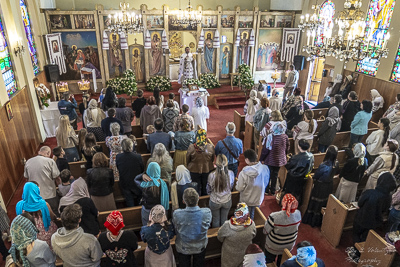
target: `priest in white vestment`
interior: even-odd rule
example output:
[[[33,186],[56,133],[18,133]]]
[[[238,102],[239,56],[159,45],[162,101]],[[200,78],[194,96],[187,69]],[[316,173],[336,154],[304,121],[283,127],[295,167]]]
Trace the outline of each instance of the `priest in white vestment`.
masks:
[[[191,48],[187,47],[185,49],[185,53],[181,55],[180,60],[179,76],[178,81],[179,84],[184,84],[185,79],[197,79],[196,65],[196,61],[195,58],[191,52],[190,54],[190,49]]]

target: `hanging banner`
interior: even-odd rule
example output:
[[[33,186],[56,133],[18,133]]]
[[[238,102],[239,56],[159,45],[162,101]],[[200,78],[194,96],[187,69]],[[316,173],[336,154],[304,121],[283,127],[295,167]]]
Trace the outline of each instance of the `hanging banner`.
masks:
[[[51,64],[59,65],[58,66],[60,75],[67,72],[62,46],[61,33],[55,33],[51,34],[48,34],[45,36],[46,38],[47,49]]]
[[[298,52],[299,41],[300,35],[300,29],[296,28],[289,28],[291,29],[285,28],[284,27],[283,32],[282,48],[281,53],[281,61],[292,62],[293,62],[294,58],[294,57]]]

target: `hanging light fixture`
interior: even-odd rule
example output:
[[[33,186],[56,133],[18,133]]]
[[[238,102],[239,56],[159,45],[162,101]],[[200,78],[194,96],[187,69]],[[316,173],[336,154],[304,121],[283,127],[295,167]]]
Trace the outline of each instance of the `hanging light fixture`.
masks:
[[[189,1],[187,8],[185,10],[179,9],[179,10],[176,15],[177,15],[177,17],[175,21],[175,24],[188,25],[193,26],[191,27],[196,26],[201,23],[201,13],[193,8],[191,4],[190,0]]]
[[[109,17],[110,23],[108,26],[109,31],[118,33],[123,32],[126,34],[132,34],[136,32],[142,32],[143,30],[143,23],[142,16],[141,14],[129,13],[129,3],[125,3],[120,2],[120,12],[116,13],[113,17],[110,13]]]

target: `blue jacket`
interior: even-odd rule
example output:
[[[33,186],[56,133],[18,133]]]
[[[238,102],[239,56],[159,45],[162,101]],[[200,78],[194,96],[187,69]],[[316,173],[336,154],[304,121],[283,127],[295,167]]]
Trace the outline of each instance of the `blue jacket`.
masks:
[[[172,144],[172,140],[170,135],[164,132],[160,131],[156,131],[148,136],[147,139],[147,148],[150,153],[152,153],[155,145],[158,143],[160,143],[164,144],[165,147],[168,152],[171,150]]]
[[[60,100],[58,103],[58,108],[61,115],[68,115],[70,121],[72,121],[76,119],[77,118],[77,114],[75,109],[78,108],[76,100],[73,98],[72,97],[72,102],[64,100]]]
[[[368,124],[372,116],[372,112],[370,113],[368,113],[362,110],[363,111],[359,111],[355,116],[351,124],[351,133],[354,134],[359,135],[363,135],[367,134],[368,130]]]
[[[170,241],[174,236],[173,225],[171,224],[167,226],[167,231],[164,227],[157,223],[154,224],[150,226],[143,226],[140,233],[142,241],[148,244],[148,248],[153,252],[160,255],[164,253],[170,246]]]
[[[177,252],[186,255],[198,254],[202,252],[206,247],[208,243],[207,231],[210,226],[211,220],[212,219],[211,210],[208,208],[201,208],[198,206],[193,207],[187,207],[184,209],[177,209],[173,214],[173,222],[176,234],[176,239],[175,243]]]
[[[237,159],[243,152],[243,141],[238,138],[233,137],[235,136],[228,136],[223,140],[235,156]],[[215,155],[218,156],[219,154],[223,154],[227,157],[228,161],[228,164],[232,164],[237,162],[229,152],[222,142],[223,141],[218,141],[218,142],[215,148]]]

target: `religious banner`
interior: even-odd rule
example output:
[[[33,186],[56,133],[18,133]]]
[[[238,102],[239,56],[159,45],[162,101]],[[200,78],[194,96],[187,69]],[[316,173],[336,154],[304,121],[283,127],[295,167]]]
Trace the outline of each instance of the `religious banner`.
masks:
[[[45,36],[46,38],[47,49],[51,64],[55,64],[58,65],[60,75],[67,72],[66,66],[64,58],[64,55],[62,47],[63,47],[61,37],[61,33],[55,33],[53,34],[48,34]]]
[[[300,29],[296,28],[288,29],[284,28],[286,29],[283,29],[283,38],[282,42],[281,59],[282,63],[284,61],[289,62],[293,62],[294,58],[298,51],[299,42],[300,34]]]

